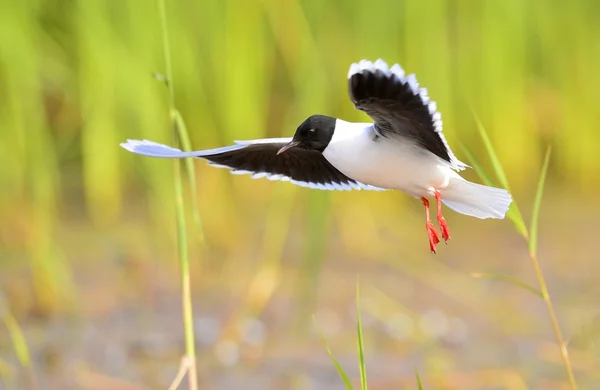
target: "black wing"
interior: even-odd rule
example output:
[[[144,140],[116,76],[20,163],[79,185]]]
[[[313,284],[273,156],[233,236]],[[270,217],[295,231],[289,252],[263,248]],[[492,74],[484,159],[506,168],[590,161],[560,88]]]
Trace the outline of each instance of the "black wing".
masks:
[[[374,120],[376,131],[382,136],[398,135],[410,139],[418,145],[451,164],[456,169],[463,169],[467,166],[456,159],[449,147],[442,133],[442,126],[441,115],[437,110],[436,102],[430,101],[426,88],[419,88],[418,83],[414,74],[407,76],[397,63],[389,69],[387,65],[383,60],[379,59],[374,63],[364,60],[351,65],[348,77],[349,95],[356,108],[365,112]]]
[[[200,157],[208,160],[210,165],[231,169],[232,174],[250,174],[254,178],[267,178],[271,180],[289,181],[294,184],[305,187],[326,190],[349,190],[356,189],[380,190],[382,189],[358,182],[346,176],[329,163],[320,152],[296,148],[292,148],[277,156],[277,151],[292,139],[281,138],[268,140],[240,141],[236,145],[220,148],[200,151],[186,152],[165,145],[147,141],[140,141],[130,140],[120,145],[131,152],[147,156],[167,158]]]

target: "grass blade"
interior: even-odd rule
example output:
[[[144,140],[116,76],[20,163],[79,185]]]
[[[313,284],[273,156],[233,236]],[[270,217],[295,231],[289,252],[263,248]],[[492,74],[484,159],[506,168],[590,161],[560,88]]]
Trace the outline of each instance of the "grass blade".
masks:
[[[4,324],[9,334],[19,362],[22,366],[26,368],[30,368],[31,362],[30,354],[24,334],[21,328],[16,320],[10,312],[6,311],[2,315]]]
[[[475,112],[474,109],[472,109],[479,133],[482,139],[487,153],[489,157],[491,162],[497,178],[503,187],[508,190],[509,188],[508,180],[501,163],[497,155],[490,139],[485,128]]]
[[[37,388],[32,364],[31,355],[24,332],[16,319],[7,306],[3,295],[0,295],[0,320],[4,323],[12,343],[15,353],[20,364],[26,371],[27,375],[26,379],[31,390]],[[0,360],[0,377],[12,374],[12,369],[4,370],[10,366],[3,367],[2,360]],[[3,383],[0,379],[0,385]]]
[[[361,390],[367,390],[367,379],[365,362],[364,357],[364,350],[362,328],[361,316],[360,305],[360,298],[359,281],[357,276],[357,289],[356,291],[357,295],[356,299],[357,313],[357,328],[359,361],[359,365],[361,385]]]
[[[322,333],[319,327],[316,319],[313,314],[313,319],[315,323],[315,327],[319,333],[320,336],[323,342],[327,352],[332,362],[336,368],[339,374],[345,385],[347,390],[353,390],[352,384],[347,375],[333,354],[327,343],[326,339]]]
[[[531,237],[529,234],[517,205],[514,200],[508,215],[514,223],[516,228],[523,237],[527,243],[530,257],[540,288],[539,293],[544,301],[547,309],[560,351],[571,389],[576,390],[577,386],[569,356],[568,351],[558,320],[536,252],[538,231],[538,219],[545,180],[549,163],[551,149],[550,146],[547,150],[538,185],[531,222]],[[499,181],[507,190],[509,189],[508,182],[502,166],[497,156],[484,127],[472,108],[476,120],[478,129]],[[505,279],[503,280],[515,283],[521,287],[537,293],[536,289],[532,289],[526,284],[522,284],[514,279]],[[484,171],[480,168],[475,168],[481,172]]]
[[[194,162],[194,158],[185,158],[185,162],[187,170],[190,189],[190,193],[192,205],[192,216],[198,233],[198,237],[201,243],[204,244],[205,240],[202,221],[199,210]],[[178,133],[182,148],[185,151],[191,151],[192,149],[191,143],[185,122],[180,112],[175,108],[172,113],[173,120],[175,124]]]
[[[545,157],[536,192],[533,208],[532,216],[530,226],[530,232],[529,251],[531,256],[535,255],[537,250],[538,228],[538,224],[539,214],[544,188],[545,181],[549,164],[551,152],[551,148],[552,147],[548,146]]]
[[[577,386],[567,348],[549,292],[537,255],[538,220],[545,181],[552,148],[548,147],[539,180],[533,207],[532,218],[530,227],[531,235],[528,244],[529,253],[540,288],[541,293],[547,309],[560,351],[569,383],[572,390],[576,390]]]
[[[416,380],[417,380],[418,390],[423,390],[423,387],[418,370],[415,370]]]
[[[528,239],[529,233],[516,202],[513,197],[513,201],[506,215],[513,223],[518,233],[526,239]],[[466,156],[469,163],[479,177],[481,178],[485,185],[492,186],[496,186],[496,185],[485,171],[482,166],[477,160],[467,147],[461,144],[461,148]]]
[[[469,163],[479,177],[481,178],[485,185],[491,186],[495,185],[489,176],[485,171],[480,163],[476,159],[475,157],[465,145],[461,144],[460,145],[463,152],[466,156]]]
[[[543,294],[539,290],[532,286],[518,279],[507,276],[490,273],[481,273],[475,272],[470,274],[471,277],[476,278],[481,278],[498,280],[504,282],[511,284],[514,286],[519,287],[528,291],[532,293],[541,298],[543,298]]]
[[[189,389],[194,390],[198,389],[195,346],[195,339],[193,319],[190,272],[186,228],[182,178],[180,160],[174,159],[174,179],[177,233],[179,261],[180,261],[182,304],[185,346],[185,356],[191,361],[187,372]],[[161,31],[164,62],[167,81],[172,130],[176,148],[183,137],[179,137],[177,131],[178,125],[173,114],[176,110],[172,73],[171,58],[165,0],[157,0]]]

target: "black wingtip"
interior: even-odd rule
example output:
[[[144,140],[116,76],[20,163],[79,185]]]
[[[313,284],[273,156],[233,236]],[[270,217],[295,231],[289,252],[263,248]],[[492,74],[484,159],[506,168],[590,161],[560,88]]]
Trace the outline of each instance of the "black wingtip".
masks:
[[[410,97],[419,96],[424,104],[429,103],[427,95],[420,96],[421,91],[414,75],[406,77],[403,69],[397,63],[390,68],[385,61],[379,59],[373,63],[373,62],[365,60],[352,64],[348,74],[349,84],[349,93],[352,100],[355,104],[361,101],[370,99],[387,100],[395,100],[393,101],[405,100]]]
[[[442,132],[441,114],[437,110],[437,103],[430,100],[427,89],[420,88],[415,74],[406,75],[399,63],[389,67],[385,61],[379,59],[374,62],[363,60],[350,66],[348,77],[348,85],[350,98],[355,105],[375,100],[383,101],[387,100],[401,103],[405,109],[415,109],[419,110],[425,107],[433,123],[436,132]]]

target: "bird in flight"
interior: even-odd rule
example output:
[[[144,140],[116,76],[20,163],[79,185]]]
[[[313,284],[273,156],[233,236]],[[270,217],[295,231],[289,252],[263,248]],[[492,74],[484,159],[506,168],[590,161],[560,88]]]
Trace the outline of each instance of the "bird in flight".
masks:
[[[120,146],[139,155],[163,158],[180,158],[193,157],[207,159],[210,165],[228,169],[234,174],[249,174],[253,178],[287,181],[300,186],[323,190],[400,190],[422,201],[425,207],[426,225],[430,250],[434,253],[440,240],[430,217],[430,197],[436,202],[438,224],[444,241],[449,241],[450,233],[442,212],[442,203],[458,213],[479,218],[504,218],[512,199],[507,190],[477,184],[463,179],[457,172],[469,167],[454,156],[442,132],[442,121],[435,102],[430,100],[426,88],[421,88],[414,74],[407,75],[397,63],[389,68],[385,61],[379,59],[375,62],[364,60],[351,65],[348,74],[348,88],[349,96],[356,109],[364,111],[374,123],[355,123],[324,115],[312,115],[299,125],[293,137],[235,141],[234,145],[212,149],[187,152],[147,140],[129,140]]]

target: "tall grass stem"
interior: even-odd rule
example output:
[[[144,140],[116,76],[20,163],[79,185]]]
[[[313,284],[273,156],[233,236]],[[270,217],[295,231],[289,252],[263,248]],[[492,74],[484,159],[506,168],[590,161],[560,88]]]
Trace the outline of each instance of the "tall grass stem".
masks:
[[[544,190],[544,187],[552,149],[548,147],[546,153],[536,192],[533,208],[528,245],[529,253],[540,288],[541,294],[546,306],[559,348],[571,389],[575,390],[577,387],[567,347],[563,337],[557,317],[538,258],[537,252],[538,226],[539,213]]]
[[[174,159],[174,177],[176,212],[177,226],[178,255],[180,263],[183,317],[185,340],[185,357],[191,361],[188,370],[188,382],[190,390],[198,390],[193,317],[189,261],[183,193],[183,187],[181,175],[181,167],[179,159]],[[177,110],[175,104],[175,100],[172,71],[171,58],[165,2],[164,0],[157,0],[160,16],[164,63],[169,97],[170,119],[173,132],[174,141],[176,148],[180,143],[178,133],[177,122]]]
[[[513,221],[516,229],[523,237],[528,247],[529,254],[539,286],[539,292],[545,304],[560,351],[564,366],[571,389],[576,390],[577,387],[568,351],[548,289],[546,281],[543,275],[537,252],[538,222],[540,207],[552,148],[548,147],[545,156],[536,191],[531,222],[528,230],[518,207],[517,202],[513,199],[509,216]],[[484,142],[484,146],[489,157],[498,180],[504,188],[509,189],[506,175],[500,161],[485,128],[473,110],[479,133]],[[488,184],[490,180],[489,177],[483,170],[477,161],[473,159],[471,163],[476,170]],[[535,293],[535,289],[528,288],[526,283],[511,279],[506,280]],[[470,152],[468,156],[474,156]]]

